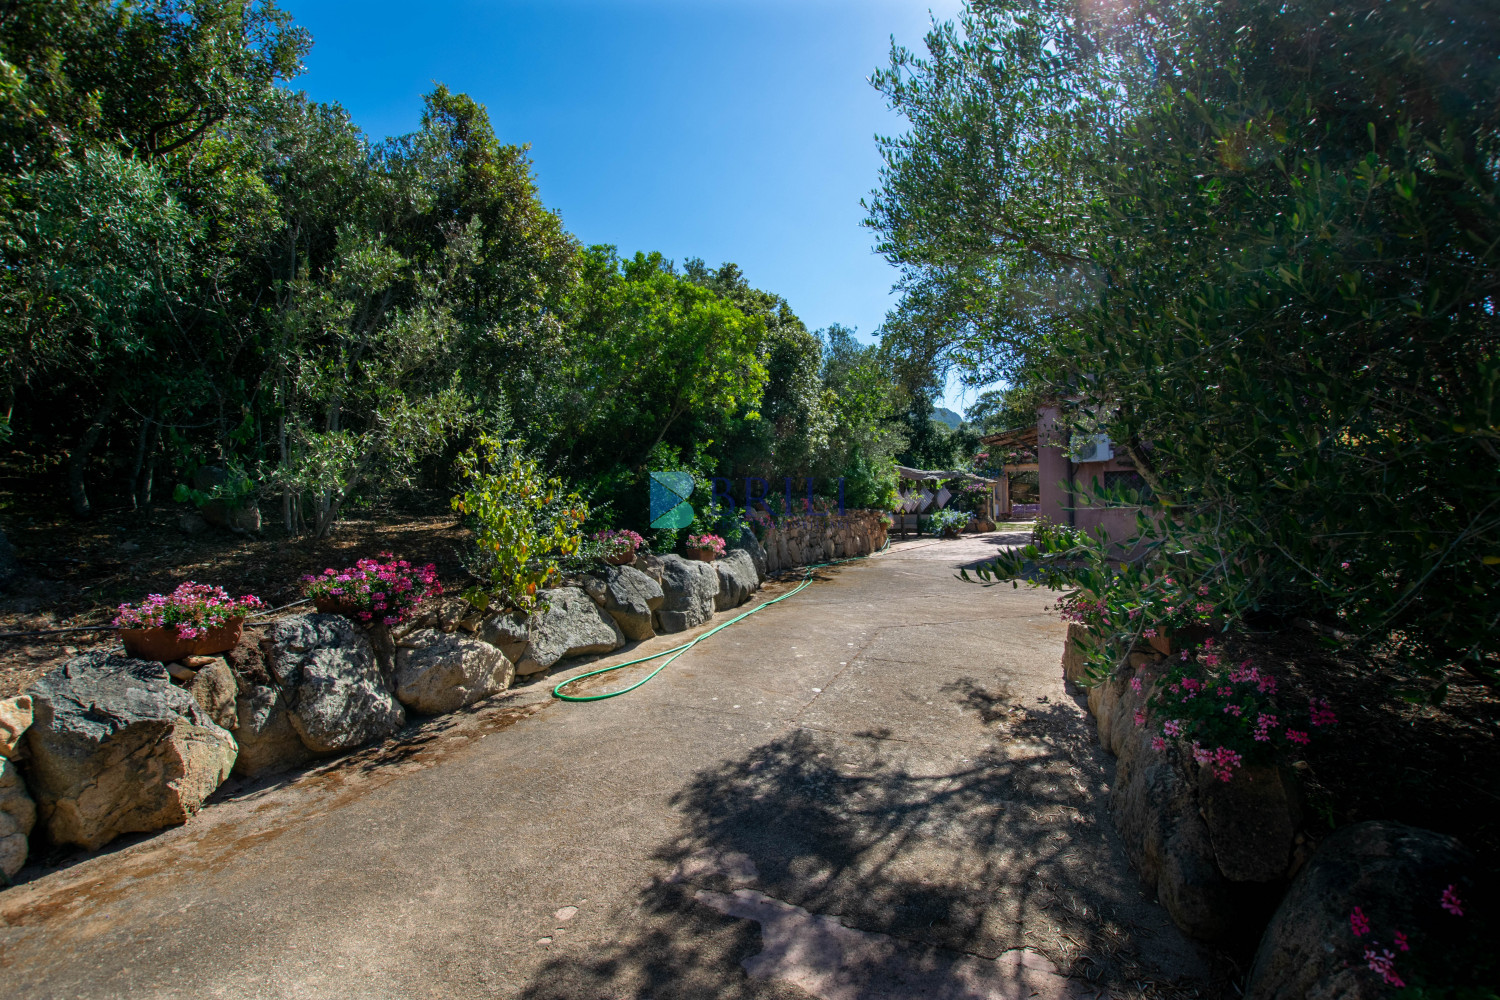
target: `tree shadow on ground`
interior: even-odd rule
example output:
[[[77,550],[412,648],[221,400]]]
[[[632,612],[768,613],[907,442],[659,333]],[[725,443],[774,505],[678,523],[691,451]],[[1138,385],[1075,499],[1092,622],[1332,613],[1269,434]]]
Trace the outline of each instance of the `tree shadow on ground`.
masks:
[[[696,775],[672,800],[683,817],[683,834],[655,851],[659,874],[615,923],[628,929],[605,953],[556,953],[522,995],[528,998],[770,996],[789,986],[748,979],[738,964],[761,950],[759,925],[724,917],[695,901],[693,893],[750,889],[861,931],[887,934],[927,955],[938,949],[992,958],[1011,948],[1041,950],[1065,972],[1127,996],[1140,992],[1126,982],[1154,980],[1152,995],[1170,995],[1170,975],[1141,965],[1135,940],[1146,904],[1105,823],[1106,771],[1070,702],[1017,706],[1008,693],[963,678],[944,691],[1002,738],[970,757],[875,730],[850,735],[798,729]],[[846,969],[856,981],[873,970]]]

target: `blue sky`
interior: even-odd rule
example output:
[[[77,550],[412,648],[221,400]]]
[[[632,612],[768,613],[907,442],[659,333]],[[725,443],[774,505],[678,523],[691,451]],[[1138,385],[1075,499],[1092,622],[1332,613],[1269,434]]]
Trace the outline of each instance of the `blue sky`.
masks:
[[[874,233],[863,227],[860,200],[875,185],[880,161],[873,135],[902,129],[866,79],[887,62],[890,40],[918,46],[931,16],[952,17],[960,0],[560,0],[394,3],[389,0],[282,0],[281,5],[315,36],[305,75],[293,82],[316,99],[342,103],[362,128],[377,138],[415,129],[422,93],[439,81],[484,103],[503,142],[529,143],[542,199],[586,243],[613,243],[624,252],[656,249],[679,262],[689,257],[739,264],[752,284],[783,295],[811,329],[838,322],[871,336],[890,305],[897,272],[873,252]],[[962,408],[952,389],[948,405]]]

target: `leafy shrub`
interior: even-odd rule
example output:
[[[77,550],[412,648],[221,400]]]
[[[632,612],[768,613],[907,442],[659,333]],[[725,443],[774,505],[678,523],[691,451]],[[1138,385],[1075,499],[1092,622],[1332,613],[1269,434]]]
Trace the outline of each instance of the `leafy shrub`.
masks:
[[[843,501],[846,509],[869,509],[876,510],[889,509],[894,505],[897,492],[897,476],[894,462],[890,460],[873,460],[866,457],[862,451],[854,449],[842,473],[844,482]]]
[[[119,628],[136,629],[175,626],[178,636],[183,639],[198,638],[211,629],[220,627],[232,620],[264,607],[263,602],[253,594],[231,599],[222,587],[187,581],[177,587],[170,595],[152,594],[137,605],[119,605],[114,623]]]
[[[941,533],[951,530],[960,530],[968,524],[970,517],[968,512],[949,507],[938,511],[930,516],[929,523],[934,533]]]
[[[475,546],[467,568],[480,582],[464,591],[465,598],[483,611],[493,607],[530,612],[537,604],[537,592],[559,576],[560,560],[577,552],[583,539],[581,526],[589,514],[586,502],[576,493],[567,492],[562,479],[546,476],[537,461],[524,453],[521,442],[481,435],[475,445],[460,455],[457,466],[466,490],[453,499],[453,506],[475,530]]]
[[[1053,555],[1061,555],[1087,543],[1087,537],[1085,533],[1073,527],[1055,522],[1044,515],[1037,518],[1032,528],[1032,544],[1042,553]]]
[[[243,508],[256,498],[258,487],[250,475],[238,463],[230,463],[227,468],[211,470],[208,476],[209,484],[207,489],[200,490],[186,483],[179,483],[173,493],[173,500],[178,503],[191,502],[199,509],[213,503],[218,503],[231,510]]]
[[[347,606],[354,617],[362,622],[395,625],[407,620],[417,605],[427,597],[435,597],[444,593],[433,564],[415,568],[405,560],[398,560],[392,553],[380,553],[380,559],[361,559],[352,567],[339,571],[329,568],[320,575],[308,575],[303,578],[308,597],[331,599]]]
[[[977,515],[988,515],[991,487],[986,483],[969,481],[967,482],[953,482],[949,487],[953,495],[948,507]]]

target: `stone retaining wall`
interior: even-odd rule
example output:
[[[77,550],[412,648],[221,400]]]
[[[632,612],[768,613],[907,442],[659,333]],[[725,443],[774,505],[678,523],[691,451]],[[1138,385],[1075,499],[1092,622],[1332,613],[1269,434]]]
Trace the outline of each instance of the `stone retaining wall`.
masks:
[[[1388,986],[1361,955],[1367,941],[1350,934],[1350,913],[1358,906],[1381,929],[1400,928],[1410,937],[1412,951],[1452,947],[1454,932],[1464,930],[1437,905],[1443,887],[1471,893],[1475,858],[1453,837],[1382,820],[1366,820],[1331,832],[1322,823],[1305,824],[1297,771],[1282,767],[1243,767],[1225,784],[1176,748],[1152,749],[1150,728],[1134,723],[1166,668],[1165,658],[1153,651],[1135,650],[1121,675],[1096,682],[1086,674],[1087,628],[1070,624],[1062,665],[1066,681],[1085,687],[1101,744],[1118,758],[1109,806],[1132,864],[1177,925],[1190,936],[1212,942],[1253,963],[1242,993],[1247,1000],[1371,1000],[1390,995]],[[1396,972],[1403,970],[1405,956],[1396,956]]]
[[[827,516],[800,516],[783,519],[767,529],[761,542],[768,572],[774,573],[797,567],[866,555],[878,551],[887,543],[887,516],[883,511],[849,510],[841,515],[834,513]]]
[[[1142,710],[1165,666],[1165,658],[1154,652],[1132,652],[1129,667],[1118,676],[1089,685],[1081,645],[1089,640],[1086,628],[1070,624],[1063,664],[1065,679],[1087,687],[1087,700],[1102,745],[1118,758],[1116,775],[1110,791],[1110,808],[1133,865],[1178,926],[1189,935],[1243,952],[1251,949],[1290,880],[1305,863],[1314,847],[1303,828],[1300,788],[1293,771],[1276,767],[1241,767],[1231,782],[1222,782],[1175,747],[1160,751],[1151,748],[1152,728],[1135,725],[1136,711]],[[1132,678],[1141,680],[1140,691],[1132,688]]]
[[[764,578],[767,559],[752,536],[711,564],[672,555],[642,555],[635,566],[606,566],[542,592],[535,612],[481,615],[460,599],[439,601],[403,627],[363,626],[338,614],[298,614],[245,632],[240,644],[220,657],[189,657],[172,665],[135,660],[119,652],[84,653],[41,678],[27,695],[0,703],[0,889],[24,864],[34,826],[47,842],[96,850],[120,834],[150,832],[186,821],[231,773],[254,779],[390,738],[406,724],[409,714],[440,716],[504,692],[518,675],[541,675],[572,658],[612,652],[628,642],[695,628],[749,600]],[[791,524],[777,534],[776,562],[844,557],[872,549],[871,516],[861,513],[832,527]]]

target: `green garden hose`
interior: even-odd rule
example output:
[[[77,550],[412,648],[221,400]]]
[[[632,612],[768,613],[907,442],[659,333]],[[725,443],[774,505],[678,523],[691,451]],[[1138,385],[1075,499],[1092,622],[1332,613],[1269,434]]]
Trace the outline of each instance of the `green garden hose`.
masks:
[[[701,641],[763,609],[797,594],[813,582],[813,569],[869,558],[865,555],[828,562],[809,565],[804,579],[798,586],[784,594],[760,604],[705,632],[685,644],[644,657],[578,675],[558,683],[553,690],[553,695],[561,700],[573,702],[590,702],[603,700],[619,696],[639,688],[653,678],[672,662]],[[562,692],[565,687],[586,679],[657,659],[667,657],[664,661],[643,678],[623,689],[595,695],[572,695]],[[889,545],[888,541],[879,551],[883,551]]]

